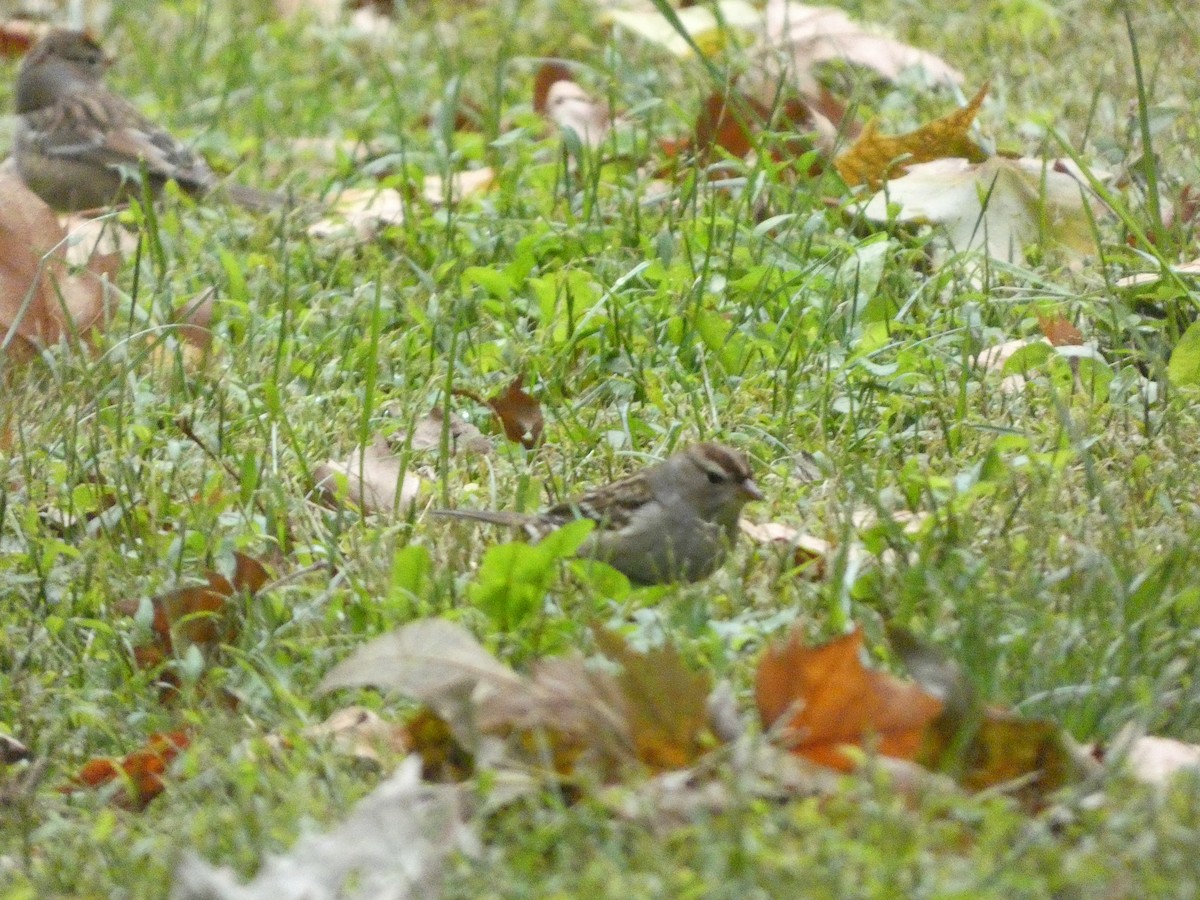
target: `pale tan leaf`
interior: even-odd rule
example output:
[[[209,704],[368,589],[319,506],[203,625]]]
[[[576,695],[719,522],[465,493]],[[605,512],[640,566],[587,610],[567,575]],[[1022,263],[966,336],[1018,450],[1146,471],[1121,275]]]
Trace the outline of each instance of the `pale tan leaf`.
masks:
[[[877,33],[854,21],[842,10],[833,7],[811,6],[786,0],[769,0],[764,13],[765,23],[764,49],[784,52],[790,55],[792,77],[797,80],[802,91],[809,94],[815,86],[811,73],[814,67],[824,62],[838,60],[869,68],[885,79],[894,80],[908,68],[921,68],[932,82],[959,85],[964,78],[959,71],[932,53],[913,47],[886,35]]]
[[[333,502],[348,500],[368,512],[385,513],[411,506],[420,493],[421,479],[413,473],[404,469],[399,458],[392,453],[385,441],[378,439],[370,445],[355,452],[347,461],[330,460],[315,467],[313,473],[316,489]]]
[[[497,660],[462,626],[442,619],[432,618],[413,622],[364,644],[326,674],[315,691],[319,695],[345,687],[373,687],[417,700],[430,706],[457,731],[463,724],[458,707],[460,701],[471,696],[479,686],[503,693],[520,689],[523,679]]]
[[[1176,775],[1182,772],[1191,772],[1200,776],[1200,745],[1184,742],[1174,739],[1142,735],[1136,726],[1130,724],[1122,728],[1102,754],[1105,760],[1114,759],[1122,762],[1126,770],[1141,782],[1163,787]]]
[[[352,238],[363,241],[369,240],[385,227],[403,224],[406,204],[398,191],[387,188],[351,188],[342,191],[333,205],[328,216],[308,226],[308,234],[314,238],[325,239]]]
[[[553,83],[548,90],[546,100],[546,115],[561,128],[568,128],[575,132],[584,146],[596,147],[603,143],[610,129],[611,115],[607,105],[594,99],[581,87],[573,81],[561,80]]]
[[[78,213],[71,213],[61,217],[60,221],[66,232],[66,261],[74,266],[86,266],[94,256],[112,254],[119,258],[129,257],[136,252],[139,241],[138,235],[122,226],[113,214],[94,216]]]
[[[1160,280],[1163,276],[1161,271],[1133,274],[1116,280],[1115,285],[1122,287],[1130,287],[1154,283]],[[1185,275],[1189,276],[1200,275],[1200,258],[1189,262],[1173,266],[1169,270],[1178,275]]]
[[[304,15],[308,15],[319,24],[328,25],[335,24],[348,4],[345,0],[274,0],[276,13],[282,18],[291,19]]]
[[[333,898],[391,898],[397,900],[440,897],[445,859],[454,851],[470,855],[478,852],[478,840],[467,826],[467,787],[455,785],[430,785],[421,780],[421,759],[415,755],[408,757],[393,776],[382,783],[355,806],[345,820],[328,831],[302,837],[287,855],[267,857],[250,883],[242,885],[232,869],[210,865],[191,853],[176,867],[171,896],[177,900],[326,900]]]
[[[429,203],[437,205],[460,202],[464,199],[483,193],[490,189],[495,180],[495,172],[490,166],[453,173],[450,177],[448,194],[446,182],[441,176],[431,175],[425,177],[423,185],[422,195]]]
[[[493,450],[491,443],[476,426],[451,413],[449,421],[448,434],[451,453],[488,454]],[[429,414],[417,420],[412,430],[410,448],[414,451],[440,450],[444,426],[443,410],[439,407],[431,410]],[[402,431],[392,436],[389,443],[393,446],[403,446],[408,439],[408,434]]]
[[[744,0],[720,0],[715,5],[692,5],[676,11],[683,28],[706,54],[715,52],[726,44],[728,30],[756,31],[761,29],[763,24],[762,15],[754,6]],[[659,46],[680,59],[689,57],[693,52],[690,46],[669,21],[649,4],[641,4],[637,8],[607,10],[602,17],[604,21],[617,26],[649,43]]]
[[[981,251],[996,259],[1025,264],[1025,247],[1044,239],[1081,255],[1095,250],[1086,198],[1080,185],[1071,175],[1056,170],[1050,161],[993,157],[978,165],[963,159],[942,159],[910,166],[906,174],[891,181],[866,204],[862,212],[869,219],[880,222],[889,221],[889,205],[898,205],[897,221],[944,225],[951,248],[959,252]]]
[[[312,740],[330,740],[338,752],[377,764],[381,763],[383,754],[397,755],[407,753],[411,748],[407,731],[403,725],[387,721],[373,711],[361,706],[350,706],[335,711],[322,723],[305,729],[304,736]]]

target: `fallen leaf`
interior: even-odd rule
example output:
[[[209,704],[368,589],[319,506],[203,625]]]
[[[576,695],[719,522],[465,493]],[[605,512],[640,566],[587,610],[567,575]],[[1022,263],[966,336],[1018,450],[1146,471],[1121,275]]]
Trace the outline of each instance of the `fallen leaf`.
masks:
[[[402,466],[401,459],[394,454],[384,439],[378,438],[369,446],[358,450],[346,461],[329,460],[313,468],[314,488],[331,503],[340,503],[347,500],[368,513],[388,513],[410,507],[419,496],[421,481],[419,477]]]
[[[491,694],[517,690],[524,683],[521,677],[497,660],[463,627],[441,619],[432,618],[413,622],[364,644],[326,674],[315,691],[319,695],[348,687],[373,687],[416,700],[429,707],[447,722],[465,746],[470,747],[477,731],[472,708]]]
[[[873,189],[897,172],[906,169],[909,165],[947,158],[963,158],[975,163],[982,163],[988,156],[967,134],[990,87],[986,82],[967,105],[912,132],[897,136],[886,136],[878,133],[874,120],[867,124],[853,145],[836,158],[834,165],[848,185],[869,184]]]
[[[1130,287],[1154,283],[1162,279],[1163,275],[1161,271],[1140,273],[1122,277],[1114,282],[1118,287]],[[1200,258],[1189,262],[1170,267],[1170,271],[1178,275],[1200,275]]]
[[[178,651],[195,645],[203,652],[211,652],[234,639],[237,633],[235,612],[227,602],[238,593],[256,594],[271,578],[262,563],[241,552],[234,552],[234,570],[227,575],[212,570],[205,575],[206,584],[180,587],[156,596],[150,602],[152,613],[151,627],[152,641],[134,648],[135,658],[140,668],[147,669],[160,665]],[[141,607],[139,600],[125,600],[116,604],[115,610],[122,615],[135,616]],[[172,673],[165,673],[168,683],[173,681]]]
[[[812,149],[820,150],[825,157],[831,155],[837,135],[837,126],[811,105],[795,98],[786,99],[775,109],[745,93],[731,91],[710,93],[703,104],[697,118],[693,140],[678,147],[667,148],[669,155],[680,155],[684,149],[692,148],[702,159],[711,159],[718,148],[733,158],[746,158],[754,148],[758,134],[768,130],[786,133],[783,141],[765,147],[776,162],[787,162],[798,159]],[[810,175],[817,175],[822,166],[815,164],[809,171]],[[809,133],[815,134],[815,140],[808,137]]]
[[[1113,739],[1111,747],[1103,752],[1102,757],[1119,761],[1127,771],[1140,781],[1151,785],[1164,786],[1182,771],[1200,774],[1200,745],[1162,737],[1138,735],[1133,726],[1127,726]]]
[[[98,216],[82,213],[72,213],[60,216],[60,222],[66,233],[66,260],[70,265],[79,267],[86,266],[93,258],[106,256],[121,260],[136,253],[140,239],[137,233],[121,225],[115,212]]]
[[[409,204],[401,191],[376,186],[364,188],[346,188],[340,191],[329,207],[328,215],[309,226],[307,232],[312,237],[319,239],[354,239],[360,241],[371,240],[387,227],[403,225]],[[432,204],[456,203],[490,189],[495,180],[495,171],[488,166],[477,169],[452,173],[448,180],[438,175],[425,176],[419,193],[423,199]]]
[[[1085,195],[1075,178],[1056,170],[1050,161],[993,157],[978,165],[963,159],[942,159],[911,165],[905,175],[892,180],[863,207],[864,216],[872,221],[889,222],[889,205],[899,205],[896,221],[944,225],[951,248],[958,252],[981,251],[996,259],[1025,264],[1024,247],[1044,240],[1082,255],[1096,250]]]
[[[835,547],[831,542],[802,532],[792,526],[777,522],[755,523],[742,519],[738,521],[740,530],[756,543],[767,546],[784,546],[792,549],[792,566],[804,569],[805,575],[817,580],[823,579],[825,575],[825,562],[832,554]]]
[[[1040,312],[1037,316],[1040,329],[1047,340],[1053,346],[1077,346],[1085,344],[1082,332],[1068,320],[1059,315],[1053,316],[1043,316]]]
[[[172,320],[176,332],[185,343],[202,351],[207,350],[211,343],[212,337],[211,328],[215,310],[214,303],[216,292],[215,288],[210,288],[193,297],[175,311]]]
[[[449,419],[448,434],[451,453],[488,454],[493,450],[491,443],[476,426],[465,421],[452,412]],[[429,414],[417,420],[411,431],[410,449],[415,451],[440,450],[445,421],[441,407],[435,407]],[[402,431],[393,435],[388,441],[391,446],[403,446],[409,442],[409,432]]]
[[[79,274],[70,274],[66,250],[66,233],[54,212],[26,187],[12,168],[7,165],[0,169],[0,329],[6,334],[1,345],[24,355],[39,347],[54,343],[73,335],[85,336],[91,328],[103,325],[109,312],[106,283],[113,281],[120,261],[111,255],[93,255]]]
[[[21,57],[53,27],[48,23],[22,19],[8,19],[0,22],[0,57],[11,59]]]
[[[393,900],[423,900],[440,896],[445,860],[453,852],[475,855],[479,843],[467,826],[469,788],[452,785],[432,785],[421,782],[421,761],[415,754],[404,761],[395,774],[360,801],[343,822],[326,832],[301,837],[288,855],[267,857],[254,878],[243,886],[232,869],[213,866],[188,853],[176,869],[171,895],[178,900],[330,900],[334,898],[389,898]]]
[[[378,765],[382,763],[384,754],[392,756],[407,754],[412,748],[408,730],[405,726],[386,721],[376,713],[361,706],[352,706],[334,711],[323,723],[305,729],[304,736],[311,740],[330,740],[338,752]]]
[[[166,788],[163,779],[169,765],[179,753],[189,745],[190,739],[185,731],[152,734],[143,748],[133,752],[119,760],[107,758],[93,759],[86,763],[75,777],[72,784],[62,789],[68,793],[84,788],[98,788],[117,780],[123,781],[124,790],[114,795],[114,801],[121,807],[141,811]]]
[[[940,713],[943,704],[914,684],[903,682],[885,673],[864,668],[861,658],[863,638],[859,629],[816,649],[807,647],[799,629],[785,643],[769,646],[761,657],[756,678],[756,702],[764,728],[779,732],[784,745],[792,752],[831,768],[847,772],[855,767],[854,758],[843,751],[847,745],[869,747],[881,755],[911,760],[919,752],[927,725]]]
[[[596,147],[602,144],[610,129],[611,115],[608,105],[595,100],[579,85],[575,82],[569,69],[560,62],[548,62],[541,67],[535,78],[533,97],[533,106],[536,111],[562,128],[572,130],[584,146]]]
[[[435,205],[443,205],[447,203],[458,203],[468,198],[484,193],[492,187],[496,177],[494,169],[490,167],[483,167],[476,169],[452,173],[448,181],[441,176],[433,175],[426,176],[423,183],[422,196],[428,202]]]
[[[611,673],[589,667],[578,653],[564,657],[541,660],[534,664],[529,678],[520,689],[491,693],[479,706],[478,727],[485,732],[515,740],[515,751],[530,765],[545,767],[563,776],[576,775],[582,766],[597,774],[602,782],[610,781],[638,758],[621,687]]]
[[[400,192],[393,189],[376,187],[372,188],[349,188],[341,191],[330,210],[330,214],[309,226],[306,233],[317,239],[355,238],[361,241],[369,240],[386,227],[402,225],[404,221],[407,204]]]
[[[487,400],[488,405],[500,420],[506,436],[509,440],[531,449],[539,443],[544,426],[543,416],[539,402],[522,389],[523,376],[517,376],[504,391]]]
[[[870,69],[885,79],[896,80],[906,69],[922,69],[931,82],[959,85],[964,78],[960,72],[935,55],[873,31],[854,21],[842,10],[831,7],[811,6],[786,0],[768,0],[764,13],[764,34],[761,47],[754,49],[764,55],[783,50],[791,60],[790,72],[804,94],[814,94],[815,79],[812,71],[823,62],[838,60]]]
[[[717,741],[709,727],[708,699],[712,689],[711,677],[706,673],[692,671],[685,666],[677,650],[671,644],[643,652],[633,651],[619,635],[597,627],[592,630],[597,644],[606,657],[620,664],[621,670],[617,682],[624,697],[628,730],[638,759],[654,771],[681,769],[693,764],[702,753]]]
[[[996,707],[984,707],[974,687],[959,665],[938,649],[901,628],[888,627],[889,641],[906,665],[907,670],[923,689],[943,702],[941,712],[927,729],[916,761],[932,770],[947,774],[969,792],[1002,786],[1031,809],[1041,808],[1048,795],[1070,783],[1077,776],[1074,759],[1061,726],[1048,720],[1029,719]]]
[[[730,32],[751,34],[761,29],[763,24],[762,14],[746,0],[719,0],[711,6],[695,4],[676,10],[676,15],[684,30],[706,54],[712,54],[723,48],[732,36]],[[693,52],[690,44],[661,13],[651,8],[641,9],[617,9],[604,11],[603,21],[621,28],[649,43],[659,46],[676,57],[683,58],[691,56]]]
[[[1038,344],[1050,347],[1050,341],[1044,337],[1035,339],[1027,338],[1019,338],[1004,342],[981,350],[973,359],[973,364],[989,372],[997,373],[1004,370],[1008,362],[1014,355],[1028,347]]]

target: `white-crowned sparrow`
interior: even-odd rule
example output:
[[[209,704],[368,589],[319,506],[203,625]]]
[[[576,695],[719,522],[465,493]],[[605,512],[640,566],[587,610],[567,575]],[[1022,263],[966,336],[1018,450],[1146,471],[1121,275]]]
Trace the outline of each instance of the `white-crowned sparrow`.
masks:
[[[522,528],[533,541],[578,518],[588,518],[598,523],[578,555],[604,561],[625,574],[633,583],[646,584],[699,580],[708,576],[720,565],[737,538],[739,514],[746,501],[763,499],[743,454],[717,443],[701,443],[689,446],[660,464],[534,515],[505,512],[464,510],[437,510],[438,514]]]
[[[222,183],[202,158],[163,129],[148,121],[125,99],[110,91],[103,82],[110,60],[85,32],[57,28],[46,35],[26,56],[18,73],[15,91],[18,120],[14,142],[14,155],[19,173],[28,186],[51,206],[63,210],[90,209],[141,196],[139,172],[145,166],[152,195],[157,197],[166,181],[175,180],[186,193],[200,197],[215,191],[250,209],[265,209],[280,205],[281,197],[244,186]]]

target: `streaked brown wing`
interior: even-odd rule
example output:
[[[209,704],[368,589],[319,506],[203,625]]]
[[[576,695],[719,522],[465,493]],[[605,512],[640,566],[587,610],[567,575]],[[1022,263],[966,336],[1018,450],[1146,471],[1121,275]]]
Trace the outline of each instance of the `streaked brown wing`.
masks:
[[[555,527],[559,527],[578,518],[589,518],[604,527],[623,527],[635,512],[654,499],[650,484],[643,475],[636,475],[616,482],[572,500],[566,501],[551,507],[538,517]]]
[[[48,157],[57,157],[108,168],[125,168],[132,172],[137,171],[143,162],[152,178],[160,181],[175,180],[187,190],[209,190],[216,178],[203,159],[164,130],[145,119],[127,102],[112,93],[72,94],[53,106],[26,115],[33,134],[30,139],[38,151]]]

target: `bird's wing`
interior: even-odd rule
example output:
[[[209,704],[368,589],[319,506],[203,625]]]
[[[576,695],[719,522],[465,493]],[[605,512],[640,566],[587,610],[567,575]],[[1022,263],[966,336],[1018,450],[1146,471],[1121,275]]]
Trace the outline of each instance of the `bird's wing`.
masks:
[[[186,190],[207,191],[216,181],[215,175],[201,157],[167,132],[146,119],[121,97],[106,91],[70,94],[52,106],[25,115],[31,131],[30,139],[38,151],[48,157],[58,157],[109,168],[127,168],[133,173],[144,164],[151,177],[162,181],[175,180]]]
[[[572,500],[565,501],[549,508],[539,518],[552,523],[552,527],[559,527],[578,518],[587,518],[597,522],[600,527],[617,530],[625,526],[631,518],[655,499],[651,484],[641,475],[635,475],[590,492]]]

